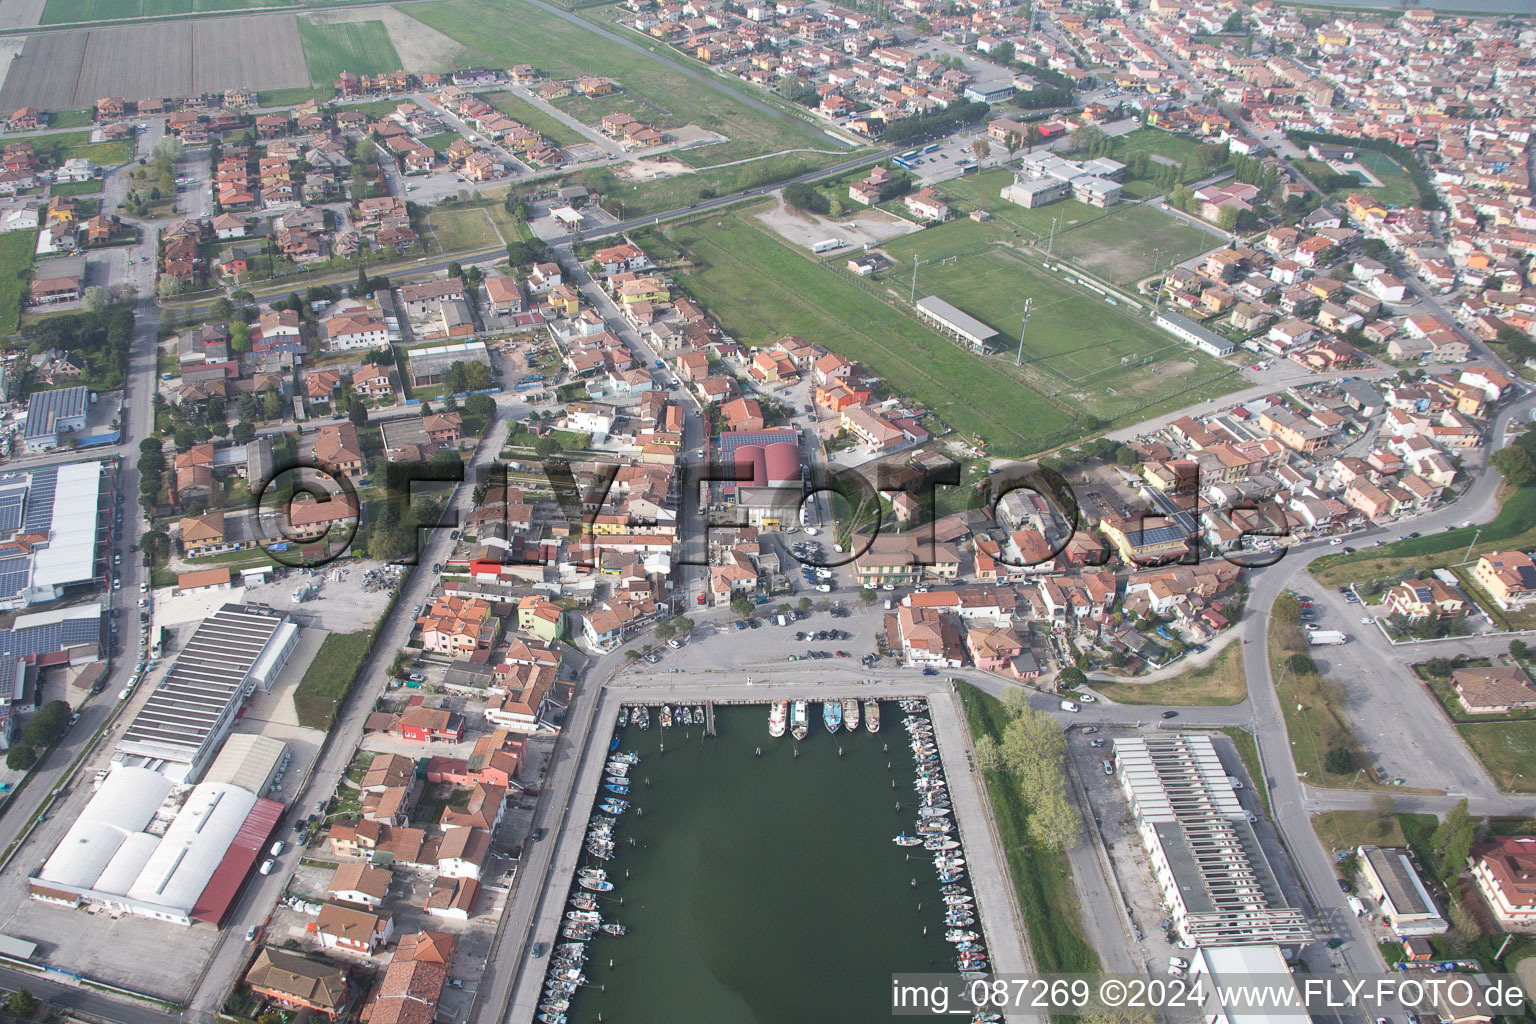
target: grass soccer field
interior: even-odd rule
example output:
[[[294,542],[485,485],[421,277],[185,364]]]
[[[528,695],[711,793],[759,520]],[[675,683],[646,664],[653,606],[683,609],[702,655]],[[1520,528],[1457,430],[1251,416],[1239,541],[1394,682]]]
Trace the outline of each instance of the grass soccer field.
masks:
[[[936,295],[990,325],[1003,336],[997,343],[1007,355],[1015,352],[1026,300],[1033,300],[1023,348],[1023,366],[1043,372],[1041,379],[1064,399],[1107,421],[1120,418],[1165,395],[1218,376],[1229,377],[1232,369],[1200,353],[1157,327],[1122,301],[1114,304],[1097,294],[1069,281],[1070,271],[1052,273],[1041,268],[1041,258],[994,243],[999,235],[993,226],[964,219],[896,239],[882,246],[898,265],[886,274],[886,283],[905,297],[909,294],[912,258],[930,262],[917,269],[917,296]],[[1003,372],[1013,371],[1013,358],[999,358]]]
[[[751,221],[760,205],[663,227],[660,238],[650,229],[635,236],[657,256],[668,257],[673,249],[682,250],[695,264],[680,275],[684,284],[741,343],[754,346],[792,333],[860,362],[884,379],[892,390],[925,405],[953,429],[986,437],[994,455],[1023,456],[1079,437],[1085,430],[1068,411],[1009,375],[997,372],[997,363],[959,347],[868,292],[758,230]]]
[[[729,142],[688,151],[693,166],[712,165],[792,148],[808,147],[830,151],[842,150],[812,125],[786,114],[766,113],[704,83],[680,75],[674,65],[648,53],[637,52],[584,26],[519,0],[442,0],[410,6],[405,13],[458,41],[467,48],[458,60],[464,66],[508,67],[524,63],[535,65],[550,79],[568,79],[597,74],[616,78],[629,93],[655,105],[644,118],[658,123],[695,124],[728,137]]]
[[[964,210],[982,209],[1019,231],[1023,238],[1043,247],[1050,243],[1052,254],[1074,260],[1091,273],[1117,285],[1129,285],[1176,261],[1182,261],[1223,243],[1222,239],[1155,209],[1135,203],[1122,203],[1108,209],[1099,209],[1071,199],[1030,210],[1002,198],[999,191],[1013,180],[1010,171],[998,169],[942,183],[939,190],[957,199]],[[1054,219],[1056,232],[1050,237]]]
[[[360,75],[374,75],[398,70],[402,66],[383,21],[344,22],[317,26],[309,17],[299,16],[298,26],[310,79],[318,85],[333,82],[345,71]]]
[[[444,253],[451,253],[486,248],[505,244],[490,215],[488,210],[480,208],[464,209],[437,209],[432,212],[429,223],[432,232],[438,240]]]

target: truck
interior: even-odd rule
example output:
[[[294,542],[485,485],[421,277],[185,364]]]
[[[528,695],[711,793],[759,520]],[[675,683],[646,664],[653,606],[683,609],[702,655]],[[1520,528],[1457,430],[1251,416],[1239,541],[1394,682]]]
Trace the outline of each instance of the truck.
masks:
[[[1308,633],[1309,644],[1313,646],[1334,645],[1341,645],[1348,642],[1348,636],[1341,631],[1331,630],[1315,630]]]
[[[841,247],[845,244],[840,238],[830,238],[814,243],[812,247],[813,253],[822,253],[834,250]]]

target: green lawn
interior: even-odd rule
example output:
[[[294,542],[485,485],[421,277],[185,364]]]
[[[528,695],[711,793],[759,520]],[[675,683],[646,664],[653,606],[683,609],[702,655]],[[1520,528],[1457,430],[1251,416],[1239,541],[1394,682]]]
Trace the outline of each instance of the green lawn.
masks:
[[[1419,197],[1417,189],[1407,172],[1387,155],[1369,150],[1356,150],[1356,160],[1382,182],[1381,186],[1367,185],[1363,181],[1330,191],[1328,195],[1334,198],[1344,198],[1353,193],[1369,194],[1386,204],[1400,206],[1416,205]],[[1316,182],[1319,177],[1337,174],[1328,164],[1318,160],[1304,159],[1295,161],[1301,171]]]
[[[506,244],[491,219],[487,210],[479,208],[464,209],[437,209],[432,212],[429,223],[432,231],[440,242],[443,252],[450,253],[486,248]]]
[[[420,138],[422,143],[441,155],[456,141],[460,140],[461,136],[456,132],[448,131]]]
[[[660,130],[678,126],[678,122],[627,92],[614,91],[607,94],[589,97],[575,93],[549,101],[556,107],[586,124],[597,128],[604,116],[620,113],[628,114]]]
[[[1354,850],[1364,843],[1390,847],[1404,847],[1408,843],[1396,815],[1378,815],[1368,811],[1333,811],[1314,814],[1311,819],[1314,830],[1326,851],[1333,853]]]
[[[134,144],[132,139],[98,143],[90,143],[90,130],[43,135],[21,136],[12,137],[11,141],[26,141],[31,143],[39,159],[46,158],[56,166],[71,158],[85,157],[102,166],[113,166],[127,162],[133,156]]]
[[[335,96],[334,90],[329,82],[319,86],[303,87],[259,92],[260,103],[265,106],[297,106],[310,100],[329,101]],[[345,109],[355,109],[357,107],[349,106]]]
[[[1029,811],[1022,797],[1021,788],[995,773],[986,773],[985,779],[992,810],[1019,903],[1028,944],[1038,970],[1043,973],[1096,971],[1100,964],[1096,953],[1083,936],[1080,907],[1067,854],[1042,848],[1028,837],[1027,826]],[[961,683],[960,693],[972,739],[987,735],[1000,742],[1009,717],[999,701],[969,684]]]
[[[1320,583],[1333,587],[1391,578],[1394,582],[1410,569],[1422,574],[1466,560],[1469,545],[1476,539],[1478,543],[1471,550],[1471,558],[1490,551],[1514,548],[1524,551],[1536,546],[1536,485],[1512,490],[1505,488],[1499,514],[1489,523],[1481,527],[1460,528],[1362,550],[1352,554],[1325,555],[1310,563],[1309,571]]]
[[[1239,703],[1247,697],[1241,643],[1233,641],[1207,665],[1190,669],[1172,678],[1152,683],[1105,683],[1095,680],[1090,682],[1091,689],[1118,703],[1148,705],[1230,705]]]
[[[1083,431],[1063,409],[997,371],[998,361],[977,355],[940,336],[856,284],[815,263],[757,229],[753,217],[759,205],[664,227],[661,243],[649,232],[638,235],[664,258],[672,246],[691,254],[695,266],[682,272],[681,282],[744,344],[760,344],[793,333],[861,362],[894,390],[926,406],[951,427],[988,438],[996,455],[1022,456],[1079,436]]]
[[[90,126],[95,118],[92,110],[62,110],[49,113],[47,128],[55,129],[76,128]]]
[[[1028,210],[1001,197],[1000,192],[1013,178],[1007,169],[997,169],[943,183],[939,189],[960,201],[959,206],[967,211],[979,208],[1018,230],[1024,238],[1044,248],[1049,242],[1052,254],[1072,260],[1094,275],[1115,284],[1128,285],[1153,273],[1154,261],[1160,270],[1222,244],[1219,238],[1157,210],[1134,203],[1125,203],[1103,210],[1071,199]]]
[[[328,729],[334,719],[336,711],[348,696],[370,648],[372,635],[368,632],[345,634],[333,633],[326,636],[313,661],[295,690],[294,697],[295,708],[300,725],[311,728]]]
[[[712,196],[727,195],[781,181],[840,162],[848,157],[843,154],[797,153],[765,157],[725,167],[637,182],[618,178],[609,168],[597,168],[568,176],[571,182],[584,184],[603,195],[610,208],[623,217],[642,216],[680,208]]]
[[[404,12],[464,44],[468,50],[459,59],[463,66],[509,67],[523,62],[537,66],[550,79],[566,79],[592,74],[612,76],[630,92],[663,109],[635,115],[656,124],[695,124],[728,137],[728,143],[692,151],[692,155],[711,165],[795,147],[811,147],[828,151],[842,150],[812,125],[787,114],[768,114],[750,107],[705,84],[679,76],[674,65],[628,49],[593,32],[519,0],[444,0],[410,6]]]
[[[1139,412],[1147,405],[1183,393],[1186,403],[1229,390],[1234,371],[1152,325],[1149,319],[1122,301],[1115,303],[1068,280],[1069,271],[1045,271],[1038,256],[996,242],[1006,236],[1005,229],[965,218],[895,239],[882,247],[898,265],[882,277],[905,298],[909,294],[912,257],[931,262],[918,270],[918,296],[936,295],[999,331],[999,347],[1014,355],[1026,300],[1032,303],[1024,343],[1023,368],[1015,369],[1012,358],[992,357],[991,372],[1058,396],[1071,407],[1108,421]],[[1185,390],[1199,384],[1196,394]]]
[[[103,191],[103,182],[100,178],[86,181],[59,183],[51,185],[49,191],[52,196],[72,196],[98,194]]]
[[[1536,722],[1495,722],[1457,725],[1457,730],[1498,787],[1505,792],[1526,793],[1536,792]]]
[[[0,234],[0,337],[8,337],[18,329],[24,289],[28,283],[37,236],[37,231],[20,231]]]
[[[589,141],[582,134],[546,112],[510,92],[499,92],[482,97],[511,118],[540,133],[557,146],[563,148]]]
[[[318,87],[335,81],[344,71],[359,75],[373,75],[399,70],[402,65],[382,21],[345,22],[316,26],[310,17],[299,16],[297,22],[310,78]]]
[[[1174,134],[1155,127],[1146,127],[1116,137],[1111,158],[1123,163],[1130,163],[1130,158],[1141,152],[1146,152],[1187,165],[1184,181],[1193,181],[1214,172],[1199,170],[1195,164],[1194,153],[1201,141],[1188,137]]]

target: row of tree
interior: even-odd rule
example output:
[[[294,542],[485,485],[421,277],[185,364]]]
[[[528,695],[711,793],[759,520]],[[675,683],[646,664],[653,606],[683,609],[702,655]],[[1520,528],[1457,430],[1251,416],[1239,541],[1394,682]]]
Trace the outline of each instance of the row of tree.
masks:
[[[1050,716],[1029,708],[1027,692],[1021,687],[1011,685],[1004,693],[1003,704],[1010,716],[1000,741],[987,734],[975,740],[976,763],[982,771],[1000,774],[1018,789],[1028,810],[1027,828],[1032,839],[1045,848],[1063,852],[1076,844],[1081,832],[1081,819],[1067,796],[1065,778],[1066,739],[1063,732]]]

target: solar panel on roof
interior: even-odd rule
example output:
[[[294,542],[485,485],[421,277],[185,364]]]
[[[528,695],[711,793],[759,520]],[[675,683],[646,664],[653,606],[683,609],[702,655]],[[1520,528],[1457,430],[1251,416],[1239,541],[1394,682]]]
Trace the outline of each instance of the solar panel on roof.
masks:
[[[0,533],[14,533],[21,527],[22,523],[23,502],[21,494],[12,492],[0,496]]]
[[[30,574],[31,559],[25,555],[0,559],[0,597],[12,597],[21,592],[27,585]]]
[[[52,523],[54,498],[57,486],[57,468],[40,469],[32,473],[24,507],[23,528],[27,531],[46,531]]]

